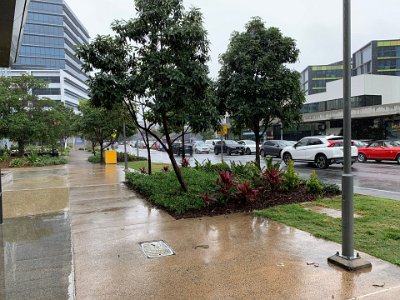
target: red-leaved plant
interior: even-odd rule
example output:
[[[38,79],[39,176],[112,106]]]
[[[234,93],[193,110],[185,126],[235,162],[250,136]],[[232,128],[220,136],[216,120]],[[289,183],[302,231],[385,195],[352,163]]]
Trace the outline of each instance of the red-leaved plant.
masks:
[[[207,193],[202,194],[203,201],[204,201],[206,205],[209,205],[211,201],[216,201],[216,198],[212,195],[211,195],[206,192]]]
[[[235,174],[233,171],[232,173],[228,171],[220,171],[219,173],[219,177],[216,181],[216,184],[220,186],[219,187],[218,192],[225,196],[230,196],[231,192],[231,190],[235,185],[234,178],[235,180]]]
[[[190,167],[190,164],[188,159],[187,158],[183,158],[181,164],[182,167],[186,168]]]
[[[281,189],[283,181],[283,175],[281,170],[280,169],[280,163],[278,162],[274,164],[272,161],[272,157],[271,159],[266,160],[267,167],[261,175],[261,177],[265,182],[266,183],[268,188],[272,191],[276,191]]]
[[[254,189],[252,188],[247,180],[246,180],[241,183],[239,183],[237,184],[237,188],[238,192],[236,194],[239,199],[241,198],[245,198],[247,201],[251,203],[255,201],[257,197],[259,191],[258,189]]]

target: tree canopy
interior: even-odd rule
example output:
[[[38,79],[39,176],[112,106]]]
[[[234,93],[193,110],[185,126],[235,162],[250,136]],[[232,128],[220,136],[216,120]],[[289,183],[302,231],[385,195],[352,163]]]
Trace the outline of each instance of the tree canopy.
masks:
[[[39,142],[54,146],[59,140],[63,139],[72,134],[72,129],[68,124],[73,123],[72,119],[74,116],[72,109],[63,106],[62,104],[50,99],[40,99],[32,92],[36,89],[45,87],[46,83],[31,76],[23,75],[19,77],[0,77],[0,136],[18,142],[19,155],[23,155],[25,145],[30,142]]]
[[[301,120],[300,110],[305,99],[300,84],[300,76],[298,72],[289,69],[286,65],[297,61],[299,51],[293,38],[283,36],[279,29],[274,27],[266,28],[264,23],[260,18],[256,17],[246,24],[245,32],[233,32],[226,52],[220,56],[220,62],[222,66],[220,70],[217,85],[218,94],[220,101],[219,108],[221,113],[227,112],[233,120],[236,128],[249,128],[254,132],[257,146],[256,161],[260,165],[259,149],[260,137],[271,124],[273,120],[279,119],[286,128]]]
[[[183,7],[182,0],[135,0],[136,17],[127,21],[116,21],[112,27],[115,33],[115,37],[105,36],[97,36],[90,45],[80,47],[76,53],[85,61],[84,66],[85,71],[97,70],[98,72],[90,78],[90,83],[93,103],[98,106],[110,107],[117,103],[124,103],[136,125],[150,134],[167,150],[177,177],[184,191],[187,191],[187,186],[182,176],[172,151],[172,142],[171,133],[178,128],[182,128],[186,125],[190,126],[194,132],[205,130],[216,124],[218,120],[216,101],[210,88],[211,81],[208,77],[208,57],[209,44],[206,31],[202,23],[202,15],[198,9],[193,8],[187,11]],[[149,123],[146,129],[137,115],[140,105],[144,105],[145,117]],[[158,136],[157,132],[153,132],[151,124],[155,124],[161,127],[166,139],[166,143]]]

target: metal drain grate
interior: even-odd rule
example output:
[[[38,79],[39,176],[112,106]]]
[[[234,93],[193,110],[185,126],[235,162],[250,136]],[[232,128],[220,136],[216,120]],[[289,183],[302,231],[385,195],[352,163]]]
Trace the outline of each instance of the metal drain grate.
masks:
[[[174,251],[172,249],[166,242],[162,240],[157,240],[159,241],[154,241],[140,242],[139,244],[143,253],[144,253],[147,258],[154,258],[175,255]]]

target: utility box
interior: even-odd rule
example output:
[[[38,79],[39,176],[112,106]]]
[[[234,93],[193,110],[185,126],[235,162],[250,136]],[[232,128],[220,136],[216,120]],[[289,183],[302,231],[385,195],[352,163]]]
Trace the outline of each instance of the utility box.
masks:
[[[109,150],[105,151],[105,163],[108,164],[116,164],[117,162],[117,152],[114,150]]]

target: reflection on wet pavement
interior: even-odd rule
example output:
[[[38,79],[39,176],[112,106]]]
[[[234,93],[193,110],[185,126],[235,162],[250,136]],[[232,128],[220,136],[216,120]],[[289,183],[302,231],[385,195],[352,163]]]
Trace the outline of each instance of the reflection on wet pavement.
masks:
[[[0,299],[72,299],[73,283],[69,281],[73,276],[72,269],[71,240],[69,218],[67,213],[56,214],[43,216],[24,217],[12,219],[7,219],[4,224],[0,226],[0,236],[2,252],[0,256],[4,256],[0,263],[0,282],[4,287]]]

